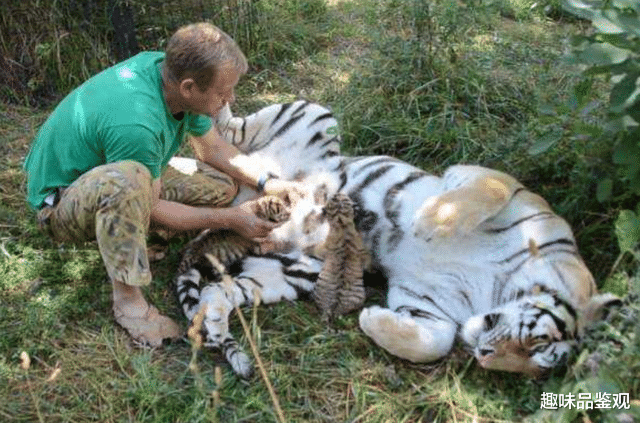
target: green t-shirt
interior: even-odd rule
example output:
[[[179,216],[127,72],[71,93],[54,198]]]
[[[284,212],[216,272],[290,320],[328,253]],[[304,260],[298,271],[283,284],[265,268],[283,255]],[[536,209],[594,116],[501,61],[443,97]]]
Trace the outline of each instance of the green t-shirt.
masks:
[[[28,180],[28,202],[35,210],[42,207],[44,199],[58,187],[66,187],[87,171],[99,165],[125,160],[134,160],[146,166],[154,179],[160,177],[168,162],[183,142],[187,133],[200,136],[208,132],[212,125],[209,117],[186,112],[179,121],[170,112],[165,103],[162,88],[162,64],[164,52],[143,52],[94,76],[73,91],[58,105],[38,132],[24,165]]]

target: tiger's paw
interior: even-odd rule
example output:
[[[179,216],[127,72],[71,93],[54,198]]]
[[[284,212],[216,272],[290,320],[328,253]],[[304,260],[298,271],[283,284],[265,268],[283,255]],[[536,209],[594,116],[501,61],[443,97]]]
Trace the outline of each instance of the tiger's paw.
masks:
[[[479,192],[475,189],[463,188],[427,198],[417,213],[413,222],[415,236],[427,240],[440,237],[461,236],[467,236],[485,221],[494,216],[506,205],[506,197],[503,192],[497,188],[493,191]],[[495,181],[496,185],[500,181]]]
[[[417,320],[408,314],[398,313],[386,308],[376,306],[365,308],[361,313],[359,320],[361,329],[378,345],[392,354],[415,363],[431,362],[444,356],[451,350],[456,331],[456,323],[438,319],[429,320],[421,319]]]
[[[239,376],[244,379],[248,379],[254,374],[254,369],[252,361],[244,352],[240,351],[236,351],[227,358],[234,372]]]
[[[361,329],[378,345],[392,354],[401,358],[414,362],[423,362],[432,360],[425,348],[423,348],[421,328],[410,316],[401,315],[389,309],[373,306],[363,310],[360,314],[359,321]]]

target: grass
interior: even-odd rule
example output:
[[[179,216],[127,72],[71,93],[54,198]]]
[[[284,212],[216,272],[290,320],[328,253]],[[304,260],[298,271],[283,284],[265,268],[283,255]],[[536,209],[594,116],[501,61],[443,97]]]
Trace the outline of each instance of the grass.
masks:
[[[237,114],[245,114],[271,103],[303,97],[330,106],[340,121],[346,151],[355,154],[391,154],[436,172],[454,163],[479,163],[507,171],[544,196],[574,226],[581,250],[600,285],[607,284],[623,294],[638,265],[626,258],[612,277],[605,281],[618,254],[611,224],[617,211],[594,201],[595,183],[605,169],[601,163],[613,146],[593,145],[589,140],[565,138],[545,154],[529,154],[549,124],[539,109],[568,101],[578,71],[562,59],[569,49],[568,37],[582,29],[579,22],[551,21],[522,2],[496,1],[494,9],[451,1],[354,0],[325,2],[288,1],[286,7],[303,10],[314,41],[278,62],[266,56],[254,56],[254,67],[238,88]],[[24,175],[20,167],[32,138],[49,111],[2,104],[0,110],[0,281],[0,420],[15,422],[201,422],[276,422],[277,418],[269,394],[258,374],[250,382],[237,379],[217,352],[198,350],[197,369],[190,368],[191,346],[180,341],[157,350],[136,349],[111,316],[110,287],[95,244],[57,246],[37,231],[34,214],[24,202]],[[398,359],[377,348],[360,332],[355,313],[340,319],[331,327],[322,324],[312,303],[296,302],[244,311],[288,422],[469,422],[530,421],[607,421],[617,417],[597,414],[539,415],[541,392],[575,391],[579,383],[589,377],[583,361],[543,382],[479,369],[471,358],[460,350],[437,363],[416,365]],[[623,347],[598,352],[614,374],[637,365],[638,355],[629,326],[614,320],[592,333],[584,349],[589,356],[603,340]],[[171,244],[168,258],[153,264],[154,280],[146,294],[161,311],[185,324],[170,284],[183,240]],[[31,358],[29,368],[20,367],[23,350]],[[243,329],[234,317],[232,331],[239,336]],[[637,385],[620,385],[638,395]],[[274,43],[289,39],[275,33]],[[222,368],[222,380],[216,377],[216,368]],[[598,120],[597,110],[586,118]]]

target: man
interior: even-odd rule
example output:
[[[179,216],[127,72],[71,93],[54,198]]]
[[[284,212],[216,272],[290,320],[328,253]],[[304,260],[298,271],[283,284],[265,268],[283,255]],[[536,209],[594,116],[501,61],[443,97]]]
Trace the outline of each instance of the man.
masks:
[[[294,183],[270,178],[266,175],[251,176],[231,163],[240,152],[221,138],[211,121],[225,105],[234,101],[234,88],[247,69],[246,58],[231,38],[212,24],[200,23],[181,28],[170,39],[165,52],[145,52],[105,70],[87,81],[68,95],[56,108],[38,132],[25,163],[28,180],[28,202],[38,213],[39,226],[56,241],[79,242],[96,239],[113,288],[113,308],[116,321],[137,341],[154,346],[162,345],[162,339],[178,337],[180,333],[178,326],[146,301],[140,289],[151,281],[146,245],[146,239],[150,222],[172,230],[189,230],[209,228],[231,228],[247,238],[264,239],[274,227],[272,223],[258,219],[247,204],[228,208],[237,191],[237,182],[271,194],[284,194],[295,187]],[[186,135],[191,135],[192,144],[206,171],[190,178],[167,167],[167,163],[180,146]]]

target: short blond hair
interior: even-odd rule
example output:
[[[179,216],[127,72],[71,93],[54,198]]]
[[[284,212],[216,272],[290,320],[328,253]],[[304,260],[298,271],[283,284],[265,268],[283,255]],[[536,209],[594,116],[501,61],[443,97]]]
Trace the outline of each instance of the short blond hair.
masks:
[[[205,91],[214,83],[217,73],[222,69],[234,69],[240,74],[246,73],[248,68],[247,59],[235,42],[230,36],[216,26],[209,23],[196,23],[179,28],[168,41],[164,63],[165,77],[178,82],[188,78],[192,78],[200,90]]]

